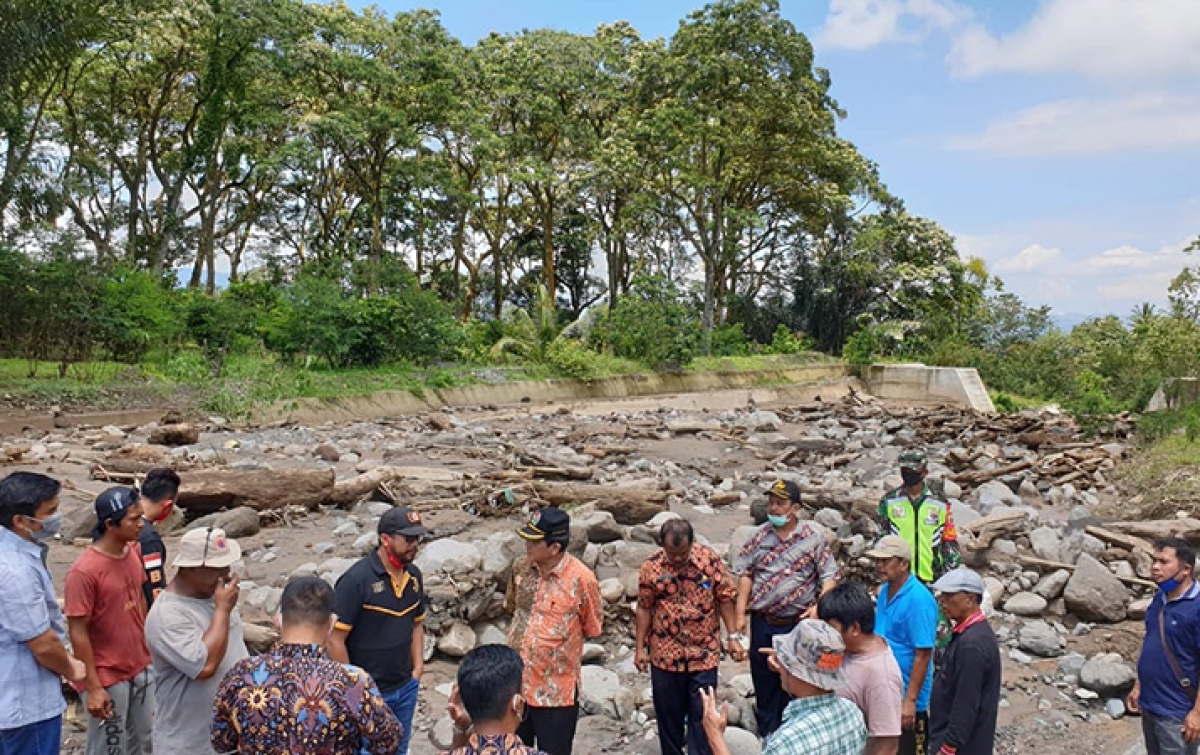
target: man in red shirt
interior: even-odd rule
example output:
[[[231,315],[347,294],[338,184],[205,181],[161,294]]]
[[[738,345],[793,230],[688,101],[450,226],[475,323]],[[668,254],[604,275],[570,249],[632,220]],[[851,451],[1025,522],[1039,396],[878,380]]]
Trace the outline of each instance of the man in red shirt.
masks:
[[[142,588],[146,580],[138,540],[144,520],[137,492],[130,488],[110,488],[96,499],[97,526],[93,533],[94,543],[80,556],[70,570],[65,581],[65,611],[72,648],[87,668],[86,682],[80,686],[89,715],[87,755],[148,755],[152,752],[151,725],[153,714],[153,695],[148,668],[152,660],[145,638],[146,599]]]

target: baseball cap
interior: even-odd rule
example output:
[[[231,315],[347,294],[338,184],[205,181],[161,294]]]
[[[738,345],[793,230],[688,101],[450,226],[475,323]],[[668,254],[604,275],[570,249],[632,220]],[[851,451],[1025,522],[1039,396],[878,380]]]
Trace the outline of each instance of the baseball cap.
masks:
[[[794,676],[820,689],[831,691],[837,690],[845,684],[846,679],[843,667],[845,644],[840,634],[826,622],[815,619],[804,619],[788,634],[775,636],[772,640],[777,660],[784,669]]]
[[[912,554],[910,546],[900,535],[887,535],[879,540],[874,548],[864,553],[869,558],[899,558],[910,561],[912,560]]]
[[[396,506],[383,514],[378,523],[377,531],[379,535],[388,534],[396,534],[413,537],[420,537],[428,534],[428,530],[424,526],[419,512],[406,506]]]
[[[193,568],[197,567],[224,568],[232,565],[241,558],[242,550],[237,541],[227,537],[223,529],[212,527],[191,529],[181,538],[173,564],[177,568]]]
[[[518,531],[518,535],[527,540],[542,540],[548,537],[562,537],[569,536],[570,528],[570,516],[564,511],[555,507],[545,507],[532,512],[527,522]]]
[[[92,531],[93,540],[97,540],[104,534],[106,522],[119,523],[124,517],[129,508],[139,501],[140,497],[137,491],[129,487],[114,487],[106,490],[99,495],[94,502],[94,506],[97,522]]]
[[[986,588],[982,579],[978,574],[966,567],[959,567],[946,573],[932,585],[935,592],[948,593],[968,592],[981,596],[985,593]]]
[[[799,487],[795,482],[783,480],[777,480],[768,491],[768,495],[784,498],[790,500],[793,504],[801,502],[801,492]]]
[[[908,449],[899,454],[898,461],[900,467],[905,468],[918,469],[926,465],[927,458],[925,452],[920,449]]]

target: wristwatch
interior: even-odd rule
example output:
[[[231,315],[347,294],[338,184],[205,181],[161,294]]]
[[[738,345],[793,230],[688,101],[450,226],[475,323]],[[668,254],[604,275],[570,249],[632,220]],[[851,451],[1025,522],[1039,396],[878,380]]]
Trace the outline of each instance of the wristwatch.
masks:
[[[727,635],[727,640],[731,640],[736,642],[744,648],[747,647],[747,638],[745,634],[739,633],[732,633]]]

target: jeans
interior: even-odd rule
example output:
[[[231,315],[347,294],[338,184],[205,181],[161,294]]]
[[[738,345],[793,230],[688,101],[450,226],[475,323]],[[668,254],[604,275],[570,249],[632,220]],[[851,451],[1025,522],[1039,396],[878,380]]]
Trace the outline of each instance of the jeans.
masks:
[[[651,677],[654,707],[662,755],[681,755],[684,751],[684,736],[686,720],[686,752],[690,755],[711,755],[712,751],[702,725],[703,715],[703,702],[699,694],[699,689],[710,688],[716,690],[718,682],[717,668],[694,672],[671,672],[651,666]]]
[[[764,739],[778,728],[782,721],[784,709],[790,701],[790,697],[782,688],[779,675],[768,667],[767,656],[759,652],[761,648],[773,648],[772,638],[777,635],[789,634],[795,626],[782,625],[778,626],[770,624],[758,614],[752,614],[751,619],[751,629],[750,668],[756,696],[756,710],[758,733]]]
[[[50,719],[13,729],[0,730],[0,755],[59,755],[61,743],[62,715]]]
[[[89,716],[86,755],[152,755],[152,724],[154,712],[153,676],[149,666],[132,679],[105,688],[113,704],[113,717],[103,720]],[[87,697],[84,693],[85,706]]]
[[[396,689],[382,694],[382,698],[397,719],[403,729],[400,745],[397,751],[398,755],[404,755],[408,750],[412,732],[412,725],[418,697],[419,685],[419,680],[412,679],[404,685]]]
[[[1197,755],[1198,745],[1186,743],[1183,737],[1182,730],[1183,723],[1182,719],[1175,719],[1159,716],[1142,710],[1142,725],[1147,755]]]

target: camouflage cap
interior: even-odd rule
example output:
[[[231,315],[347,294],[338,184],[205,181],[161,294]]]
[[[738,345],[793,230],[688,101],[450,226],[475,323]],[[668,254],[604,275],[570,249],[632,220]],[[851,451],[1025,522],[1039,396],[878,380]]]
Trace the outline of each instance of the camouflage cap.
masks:
[[[907,468],[918,469],[926,465],[927,458],[925,452],[921,449],[909,449],[901,452],[898,458],[899,466],[903,468]]]
[[[831,625],[816,619],[804,619],[788,635],[777,635],[771,639],[778,663],[792,675],[820,689],[834,691],[844,686],[846,680],[843,668],[845,645],[841,636]]]

